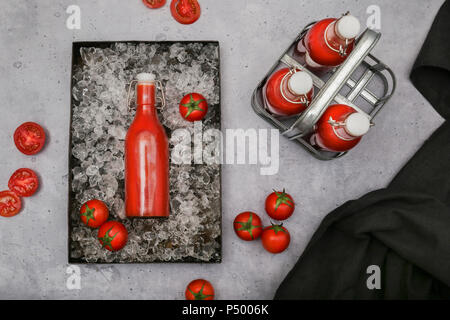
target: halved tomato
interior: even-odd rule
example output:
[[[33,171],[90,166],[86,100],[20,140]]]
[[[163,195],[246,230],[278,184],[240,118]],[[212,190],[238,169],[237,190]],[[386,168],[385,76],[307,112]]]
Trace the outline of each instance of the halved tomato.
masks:
[[[27,155],[33,155],[39,152],[43,148],[45,141],[45,133],[43,129],[39,124],[32,122],[26,122],[21,125],[15,130],[14,135],[14,140],[15,144],[19,151]]]
[[[160,8],[161,7],[165,5],[166,1],[167,0],[143,0],[143,3],[148,7],[152,9]]]
[[[199,4],[197,0],[172,0],[170,8],[172,15],[176,21],[182,24],[191,24],[199,19],[201,13],[201,9]]]
[[[9,190],[5,191],[1,191],[0,194],[0,216],[6,217],[10,217],[14,216],[20,212],[21,208],[21,202],[20,198],[12,191]]]
[[[10,178],[8,184],[9,189],[14,192],[19,196],[24,197],[28,197],[33,195],[37,191],[39,184],[38,178],[36,174],[33,170],[26,168],[22,168],[15,171]]]

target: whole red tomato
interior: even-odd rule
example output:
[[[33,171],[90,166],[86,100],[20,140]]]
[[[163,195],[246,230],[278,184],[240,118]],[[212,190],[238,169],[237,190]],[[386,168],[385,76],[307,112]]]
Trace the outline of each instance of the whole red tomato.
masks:
[[[179,111],[182,117],[186,120],[191,122],[196,121],[202,120],[206,114],[208,110],[208,105],[205,98],[201,94],[195,93],[191,93],[185,96],[184,96],[180,103],[179,107]]]
[[[15,171],[10,178],[8,182],[8,186],[10,190],[14,192],[19,196],[24,197],[28,197],[33,195],[37,191],[39,184],[38,178],[36,174],[33,170],[26,168],[22,168]]]
[[[19,197],[15,192],[8,190],[6,191],[1,191],[0,194],[0,216],[6,217],[10,217],[14,216],[20,212],[21,208],[21,201]]]
[[[172,0],[170,8],[171,13],[175,20],[182,24],[191,24],[199,19],[201,13],[201,9],[199,4],[197,0]]]
[[[282,192],[275,191],[269,195],[266,199],[265,205],[265,209],[267,213],[272,219],[279,220],[284,220],[290,217],[294,211],[295,207],[295,204],[292,197],[283,190]]]
[[[214,298],[214,289],[210,282],[206,280],[202,279],[196,279],[189,283],[189,284],[186,289],[185,294],[186,300],[213,300]]]
[[[160,8],[161,7],[165,5],[166,1],[167,0],[143,0],[144,4],[148,7],[152,9]]]
[[[109,211],[107,207],[104,202],[96,199],[90,200],[83,204],[80,209],[80,217],[82,222],[88,226],[92,228],[97,228],[107,221],[109,215]]]
[[[15,144],[19,151],[27,155],[33,155],[39,152],[43,148],[45,141],[46,136],[44,131],[42,127],[38,124],[33,122],[26,122],[21,125],[15,130],[14,135],[14,140]]]
[[[233,223],[235,231],[238,237],[246,241],[251,241],[259,238],[262,232],[263,226],[260,217],[256,213],[250,212],[243,212],[236,216]]]
[[[125,227],[122,223],[115,221],[110,221],[105,223],[99,228],[98,233],[98,238],[100,242],[103,247],[110,251],[117,251],[121,249],[126,245],[128,238],[128,233]]]
[[[289,245],[290,241],[290,235],[287,229],[281,225],[274,225],[267,227],[263,230],[262,237],[261,236],[263,246],[266,250],[274,254],[283,252]]]

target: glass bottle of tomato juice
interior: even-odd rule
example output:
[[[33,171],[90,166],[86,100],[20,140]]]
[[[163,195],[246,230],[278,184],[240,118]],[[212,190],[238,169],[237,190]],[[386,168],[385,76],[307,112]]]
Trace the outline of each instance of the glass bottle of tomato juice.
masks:
[[[299,42],[297,48],[297,52],[303,55],[307,66],[311,69],[317,71],[324,71],[338,66],[343,63],[354,47],[355,40],[360,30],[360,23],[357,18],[349,14],[345,14],[340,19],[332,18],[324,19],[314,24],[304,37]]]
[[[154,74],[142,73],[137,75],[136,96],[136,115],[127,133],[125,143],[125,208],[127,217],[140,217],[144,218],[155,217],[169,217],[169,161],[168,140],[165,131],[158,118],[155,103],[155,79]]]
[[[289,116],[299,114],[307,108],[312,99],[314,90],[312,77],[304,71],[296,69],[282,68],[271,75],[265,87],[265,103],[268,110],[273,114],[281,116]]]
[[[310,139],[311,144],[316,146],[320,149],[327,151],[342,152],[350,150],[358,144],[363,136],[368,132],[371,125],[369,118],[365,115],[359,112],[350,106],[342,104],[335,104],[328,107],[315,126],[314,133]]]

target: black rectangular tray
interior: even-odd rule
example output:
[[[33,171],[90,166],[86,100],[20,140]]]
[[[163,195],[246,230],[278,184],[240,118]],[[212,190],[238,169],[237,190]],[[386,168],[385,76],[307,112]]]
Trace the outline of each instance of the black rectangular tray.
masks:
[[[90,125],[86,124],[90,112],[95,123],[93,107],[119,115],[125,103],[127,86],[138,72],[153,72],[165,87],[167,106],[165,110],[158,109],[158,114],[170,140],[172,132],[180,125],[191,131],[193,126],[178,115],[178,103],[184,95],[190,92],[198,92],[205,96],[209,105],[208,114],[202,122],[204,129],[221,129],[220,116],[220,66],[219,43],[215,41],[116,41],[112,42],[74,42],[72,52],[69,155],[68,248],[69,263],[164,263],[168,262],[197,263],[220,263],[222,258],[221,191],[221,164],[175,164],[170,160],[170,182],[171,214],[168,219],[125,219],[120,199],[124,199],[123,163],[122,170],[111,171],[112,162],[120,164],[121,153],[114,153],[123,142],[123,136],[109,135],[109,128],[118,127],[119,132],[126,131],[135,113],[99,121],[103,133],[97,136]],[[117,220],[125,224],[129,233],[128,243],[122,250],[112,253],[101,247],[97,238],[97,229],[91,229],[82,224],[79,215],[80,204],[92,198],[98,198],[106,203],[110,210],[110,220]],[[102,79],[110,76],[123,84],[123,94],[107,103],[108,99],[99,95],[103,81],[105,93],[109,91],[107,80],[91,79],[96,67]],[[120,71],[112,61],[123,54],[130,54]],[[87,168],[90,164],[99,169],[97,173],[87,176]],[[113,48],[117,51],[116,55],[110,55],[105,59],[104,52]],[[86,150],[89,158],[82,160],[81,150]],[[206,77],[209,82],[203,86],[200,77]],[[74,147],[81,145],[76,152],[77,157],[73,156]],[[187,93],[180,89],[179,85],[191,90]],[[174,76],[178,78],[176,85],[171,81]],[[112,156],[108,157],[106,151],[112,151]],[[111,181],[110,172],[117,182]],[[194,86],[196,82],[200,87],[200,91]],[[191,77],[183,80],[188,73]],[[97,157],[102,161],[96,162]]]

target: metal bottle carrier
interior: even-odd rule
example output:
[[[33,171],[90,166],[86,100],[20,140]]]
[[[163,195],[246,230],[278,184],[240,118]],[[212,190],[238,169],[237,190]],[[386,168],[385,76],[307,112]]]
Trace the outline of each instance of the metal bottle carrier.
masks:
[[[322,78],[311,71],[294,58],[293,51],[298,42],[303,38],[314,22],[304,28],[296,39],[269,71],[254,91],[252,97],[252,107],[256,113],[281,131],[282,135],[300,144],[313,155],[320,160],[332,160],[342,156],[348,152],[332,152],[320,150],[309,143],[309,139],[315,125],[330,104],[336,103],[349,105],[369,118],[372,124],[375,117],[395,91],[396,85],[395,76],[391,69],[370,53],[382,35],[378,32],[368,29],[357,39],[356,46],[343,63]],[[307,109],[297,116],[283,117],[271,114],[265,107],[264,98],[264,87],[268,79],[279,66],[299,69],[311,75],[315,89],[315,96]],[[380,98],[367,87],[375,82],[381,90]],[[366,110],[356,105],[358,99],[366,104]],[[362,74],[357,79],[358,74]]]

